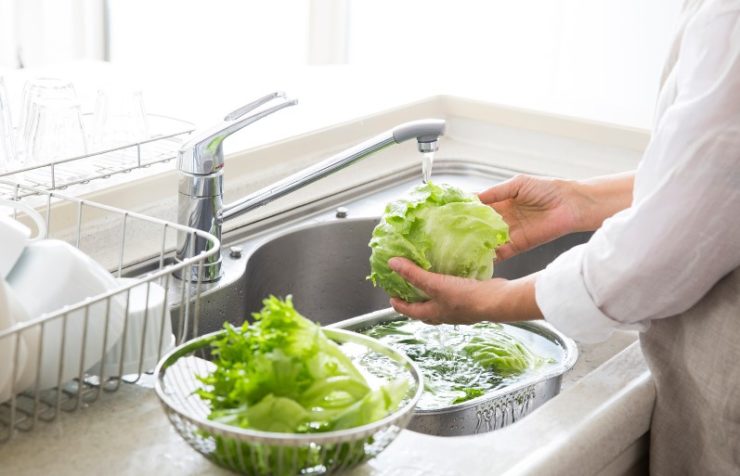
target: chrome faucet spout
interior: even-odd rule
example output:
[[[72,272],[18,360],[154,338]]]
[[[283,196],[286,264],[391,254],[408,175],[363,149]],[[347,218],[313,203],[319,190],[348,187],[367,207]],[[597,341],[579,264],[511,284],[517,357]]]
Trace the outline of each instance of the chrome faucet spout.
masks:
[[[406,123],[354,146],[302,170],[224,207],[221,216],[224,221],[255,209],[300,188],[329,175],[390,145],[400,143],[413,138],[417,139],[421,151],[422,144],[437,146],[438,138],[444,133],[445,121],[438,119],[429,119]]]
[[[204,140],[192,140],[179,152],[182,160],[178,160],[178,168],[181,174],[178,210],[179,223],[210,232],[220,239],[222,226],[225,221],[255,209],[337,171],[391,145],[416,138],[420,153],[437,150],[439,137],[445,133],[445,121],[440,119],[426,119],[403,124],[332,156],[230,204],[223,205],[223,158],[221,148],[222,137],[218,142],[221,133],[206,133],[202,135],[210,140],[218,154],[212,165],[196,161],[197,167],[191,167],[191,158],[201,156],[203,147]],[[197,237],[181,233],[178,240],[177,258],[181,259],[198,254],[204,250],[205,242],[199,242]],[[194,281],[214,281],[220,279],[220,257],[202,265],[204,269],[192,269],[190,276],[182,277]],[[237,118],[246,113],[248,105],[225,117],[227,121],[234,114]],[[291,104],[283,103],[267,111],[278,110]],[[229,131],[224,138],[234,131],[229,128],[223,128],[219,131]],[[238,121],[246,121],[259,114]]]

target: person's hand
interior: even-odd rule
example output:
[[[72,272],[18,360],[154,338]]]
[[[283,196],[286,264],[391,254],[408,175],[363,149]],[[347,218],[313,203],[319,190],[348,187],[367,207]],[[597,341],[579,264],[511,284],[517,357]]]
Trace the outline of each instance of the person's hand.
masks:
[[[536,304],[534,293],[534,275],[511,281],[497,278],[481,281],[433,273],[423,270],[408,259],[395,257],[387,263],[398,274],[429,296],[429,300],[424,302],[410,303],[397,298],[391,298],[390,303],[397,312],[411,318],[418,319],[430,324],[450,323],[455,324],[467,324],[484,321],[508,322],[541,318],[542,314]]]
[[[569,233],[580,231],[593,231],[600,227],[603,221],[617,212],[631,205],[634,173],[630,172],[580,181],[566,180],[520,175],[487,189],[478,195],[482,202],[491,206],[499,213],[510,227],[510,242],[496,250],[498,259],[505,259]]]
[[[494,208],[509,226],[510,242],[497,249],[496,254],[499,259],[506,259],[571,232],[575,230],[580,219],[580,212],[577,201],[573,199],[573,183],[569,181],[523,175],[519,175],[479,193],[480,200]]]

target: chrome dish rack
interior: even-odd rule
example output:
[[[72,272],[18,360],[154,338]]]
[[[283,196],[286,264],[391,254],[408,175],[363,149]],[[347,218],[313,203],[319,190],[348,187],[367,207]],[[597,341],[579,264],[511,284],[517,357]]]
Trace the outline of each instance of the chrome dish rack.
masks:
[[[183,282],[173,276],[174,271],[189,275],[193,269],[204,269],[200,264],[220,251],[220,241],[213,235],[175,223],[60,193],[55,190],[173,160],[180,143],[192,132],[192,124],[167,118],[177,130],[142,142],[84,156],[0,174],[0,197],[23,202],[37,209],[45,219],[49,238],[60,239],[83,251],[119,278],[124,277],[127,267],[145,260],[157,264],[143,275],[124,281],[113,289],[41,315],[0,330],[0,345],[10,345],[12,358],[2,366],[10,365],[9,396],[0,400],[0,444],[8,441],[19,431],[30,431],[37,427],[37,423],[54,421],[61,412],[72,412],[95,402],[103,395],[117,391],[123,382],[134,383],[150,377],[153,366],[145,365],[142,351],[134,372],[124,372],[125,350],[112,354],[110,344],[115,338],[122,349],[126,348],[126,340],[141,339],[142,346],[152,328],[159,331],[158,358],[168,351],[164,330],[170,322],[175,346],[197,335],[200,315],[200,296],[204,286],[201,278],[194,282]],[[164,302],[159,313],[144,313],[144,326],[138,335],[127,335],[132,314],[129,307],[132,289],[145,286],[146,305],[150,305],[150,291],[160,285],[164,290]],[[96,338],[88,335],[89,324],[95,305],[105,308],[105,325],[98,357],[86,351],[86,339]],[[193,257],[178,262],[174,258],[174,248],[178,233],[190,234],[192,244],[198,239],[208,243],[207,250]],[[49,335],[49,326],[61,327],[57,369],[42,368],[44,357],[44,338]],[[30,372],[20,366],[28,359],[20,342],[28,342],[29,335],[36,335],[26,350],[35,356],[35,368],[30,368],[32,385],[17,389],[20,372]],[[79,356],[66,356],[75,336],[68,333],[68,325],[76,319],[83,319]],[[63,167],[86,162],[93,161],[97,164],[90,175],[71,177],[63,173]],[[111,305],[116,302],[124,304],[122,331],[118,338],[112,331]],[[54,388],[40,388],[42,371],[57,376]],[[62,368],[69,365],[79,370],[72,379],[64,379]],[[29,219],[21,210],[10,215],[22,221]],[[119,160],[122,154],[133,158],[130,164]],[[91,358],[97,362],[93,367],[87,365]],[[112,246],[101,246],[101,243],[117,243]],[[177,305],[178,312],[171,311]]]
[[[49,163],[28,166],[6,171],[0,171],[0,181],[7,181],[29,187],[47,190],[58,190],[80,185],[145,168],[173,161],[181,144],[186,140],[195,129],[195,125],[189,122],[163,115],[147,114],[147,120],[153,132],[150,137],[144,140],[102,150],[96,150],[80,156],[66,158]],[[86,120],[90,121],[90,114],[85,114]]]

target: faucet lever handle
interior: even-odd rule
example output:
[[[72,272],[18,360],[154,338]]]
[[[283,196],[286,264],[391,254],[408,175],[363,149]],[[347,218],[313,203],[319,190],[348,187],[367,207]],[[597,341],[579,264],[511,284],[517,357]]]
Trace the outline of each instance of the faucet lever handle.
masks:
[[[249,112],[276,98],[286,98],[285,92],[281,91],[277,91],[259,98],[231,112],[224,117],[224,121],[230,122],[239,118],[248,112]]]
[[[220,170],[224,166],[222,146],[223,141],[230,135],[246,126],[287,107],[297,104],[297,99],[287,99],[283,92],[274,92],[249,103],[227,114],[221,123],[211,128],[194,132],[191,136],[181,147],[178,153],[177,169],[182,172],[195,175],[210,175]],[[276,98],[283,98],[283,101],[271,107],[263,109],[251,115],[246,114]]]

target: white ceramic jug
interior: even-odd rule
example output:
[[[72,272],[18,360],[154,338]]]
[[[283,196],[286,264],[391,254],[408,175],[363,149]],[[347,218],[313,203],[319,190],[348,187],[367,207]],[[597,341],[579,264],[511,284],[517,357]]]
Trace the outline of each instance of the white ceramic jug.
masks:
[[[28,381],[27,351],[25,340],[15,333],[11,333],[6,336],[0,338],[0,403],[9,399],[14,392],[20,391],[19,384]],[[17,322],[27,319],[27,314],[18,301],[12,290],[4,279],[0,278],[0,333],[13,329]]]
[[[31,230],[27,227],[9,215],[0,215],[0,278],[6,278],[28,243],[41,239],[46,237],[46,227],[44,219],[36,210],[22,202],[0,198],[0,207],[8,207],[25,212],[34,222],[37,228],[38,232],[36,237],[30,238]]]
[[[24,332],[25,341],[28,348],[28,366],[33,369],[32,375],[24,384],[31,388],[37,380],[40,389],[50,388],[74,378],[97,363],[117,342],[123,332],[125,308],[125,299],[115,295],[110,301],[109,309],[105,301],[89,305],[86,312],[84,308],[69,312],[63,316],[44,322],[42,337],[41,325]],[[72,306],[120,287],[115,278],[94,260],[81,251],[64,241],[49,239],[29,243],[6,280],[30,319],[35,319],[46,313],[50,313],[68,306]],[[39,356],[42,355],[40,370],[36,372]]]

